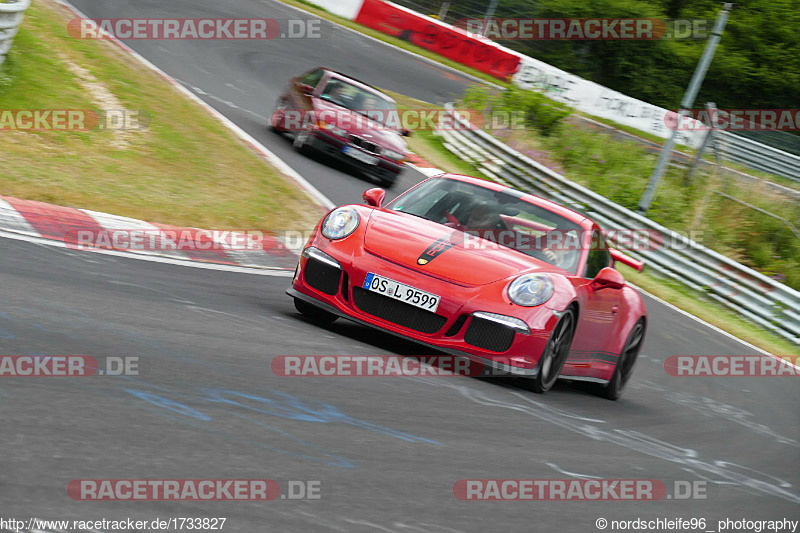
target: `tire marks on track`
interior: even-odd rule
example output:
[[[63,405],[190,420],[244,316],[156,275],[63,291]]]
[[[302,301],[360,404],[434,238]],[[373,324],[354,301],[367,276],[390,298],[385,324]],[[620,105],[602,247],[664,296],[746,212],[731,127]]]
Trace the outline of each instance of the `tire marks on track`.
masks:
[[[800,504],[800,494],[791,490],[792,484],[774,476],[744,466],[718,459],[702,459],[698,451],[680,446],[636,431],[625,430],[603,421],[604,426],[587,423],[583,420],[567,417],[563,413],[543,403],[535,401],[518,392],[508,393],[515,398],[502,399],[498,396],[485,393],[471,387],[427,378],[411,378],[424,383],[442,388],[448,388],[479,405],[514,411],[537,419],[594,441],[612,444],[655,458],[672,463],[685,470],[693,472],[700,477],[704,476],[716,483],[727,483],[737,485],[747,490],[781,498],[790,502]]]

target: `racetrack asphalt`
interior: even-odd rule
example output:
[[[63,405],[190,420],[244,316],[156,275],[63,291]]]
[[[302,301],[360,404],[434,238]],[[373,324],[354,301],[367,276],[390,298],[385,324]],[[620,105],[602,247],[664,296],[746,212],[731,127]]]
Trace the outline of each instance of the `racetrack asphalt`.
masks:
[[[226,40],[205,41],[195,40],[126,40],[126,44],[167,73],[227,117],[290,165],[336,204],[360,202],[363,191],[376,185],[367,180],[294,152],[289,135],[279,136],[267,131],[265,126],[278,98],[287,88],[289,79],[315,67],[322,66],[338,70],[376,86],[432,103],[442,104],[461,94],[471,81],[464,75],[376,42],[359,34],[323,20],[320,39]],[[89,0],[72,3],[90,18],[189,18],[218,17],[233,18],[264,17],[278,20],[308,18],[305,14],[279,2],[256,0],[236,0],[222,4],[210,1],[143,2],[119,0],[99,2]],[[407,168],[387,198],[392,197],[425,178],[417,172]]]
[[[719,519],[775,520],[796,517],[800,495],[800,432],[796,410],[800,394],[792,377],[680,378],[666,375],[663,361],[670,355],[754,354],[752,349],[646,296],[651,327],[631,384],[622,399],[612,403],[564,382],[545,395],[535,395],[511,380],[463,378],[287,378],[273,374],[269,362],[279,355],[375,355],[428,353],[421,347],[342,320],[323,328],[300,318],[285,293],[290,277],[206,270],[89,253],[0,237],[0,354],[74,354],[139,357],[141,376],[70,378],[0,378],[0,517],[60,519],[150,519],[177,516],[227,517],[224,531],[320,531],[598,531],[594,520],[705,518],[713,532]],[[327,41],[131,41],[126,43],[187,86],[286,161],[336,203],[356,202],[370,183],[294,153],[289,141],[265,131],[263,121],[289,76],[318,65],[331,66],[388,89],[441,104],[465,85],[409,55],[337,29]],[[69,499],[65,489],[72,479],[183,479],[187,478],[305,480],[321,481],[320,500],[256,502],[80,502]],[[663,481],[671,493],[674,481],[706,482],[706,499],[643,501],[464,502],[453,496],[453,485],[460,479],[650,479]],[[90,17],[298,17],[297,12],[272,1],[189,1],[79,0],[74,4]],[[423,179],[409,169],[396,191]]]

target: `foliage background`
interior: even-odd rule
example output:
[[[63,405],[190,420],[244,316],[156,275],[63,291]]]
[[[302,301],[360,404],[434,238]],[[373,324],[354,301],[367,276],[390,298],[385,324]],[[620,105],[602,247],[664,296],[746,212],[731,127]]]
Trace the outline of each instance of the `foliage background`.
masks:
[[[696,102],[715,102],[719,108],[750,108],[795,109],[800,101],[800,5],[797,0],[750,0],[734,6],[718,48]],[[706,39],[686,40],[661,40],[644,41],[498,41],[503,45],[567,71],[628,95],[668,109],[677,107],[706,44]],[[722,6],[722,2],[711,0],[499,0],[495,17],[560,18],[612,18],[711,19],[709,31]],[[449,6],[445,20],[451,24],[461,18],[484,18],[490,0],[454,0]],[[443,0],[395,0],[401,4],[427,14],[439,14]]]

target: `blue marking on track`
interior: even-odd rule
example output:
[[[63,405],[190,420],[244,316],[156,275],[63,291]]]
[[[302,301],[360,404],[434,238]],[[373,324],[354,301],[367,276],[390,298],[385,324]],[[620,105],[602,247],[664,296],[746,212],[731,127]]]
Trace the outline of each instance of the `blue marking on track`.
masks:
[[[328,423],[342,423],[408,442],[444,446],[440,442],[362,420],[343,413],[336,406],[317,400],[305,400],[277,390],[268,391],[261,396],[228,389],[202,388],[186,393],[176,391],[130,376],[116,376],[115,379],[123,379],[129,387],[121,389],[145,403],[135,402],[141,408],[182,424],[232,441],[323,464],[345,468],[356,468],[356,464],[347,458],[333,453],[260,419],[259,414],[303,422]],[[215,370],[225,375],[238,375],[221,365],[202,361],[190,352],[174,348],[149,336],[116,327],[119,339],[142,346],[145,350],[135,350],[134,353],[148,352],[152,361],[160,354],[169,360]],[[84,334],[87,329],[109,325],[91,316],[53,301],[32,297],[31,301],[46,305],[49,309],[24,308],[20,310],[39,317],[61,318],[60,310],[69,311],[70,322],[59,324],[61,334],[76,336]],[[235,436],[228,430],[216,430],[215,424],[229,421],[232,416],[294,442],[294,446],[288,449],[268,445],[269,434],[265,433],[263,440]],[[216,418],[203,410],[211,405],[224,409],[223,414]],[[70,385],[88,389],[91,380],[69,380]],[[28,321],[28,326],[51,332],[52,327]],[[14,319],[2,312],[0,318]],[[375,275],[369,274],[367,286]],[[107,390],[101,394],[110,394]]]
[[[158,395],[126,388],[126,392],[156,405],[175,412],[179,414],[200,420],[208,421],[212,420],[212,418],[197,410],[175,401]]]
[[[239,442],[251,444],[280,453],[328,465],[354,469],[357,465],[345,457],[336,454],[255,417],[259,414],[303,422],[326,423],[341,423],[364,429],[409,442],[443,446],[440,442],[361,420],[341,412],[336,406],[322,402],[316,402],[312,405],[299,398],[280,391],[269,391],[270,398],[228,389],[198,389],[198,394],[193,395],[176,392],[156,385],[145,383],[131,377],[122,378],[170,395],[180,401],[154,393],[126,387],[124,391],[159,408],[156,413],[189,426]],[[263,442],[234,436],[228,431],[218,431],[204,422],[229,421],[231,417],[235,417],[278,434],[294,442],[297,446],[290,449],[267,445]],[[215,419],[196,404],[200,402],[219,405],[225,411],[221,417]],[[305,449],[316,454],[300,452]]]

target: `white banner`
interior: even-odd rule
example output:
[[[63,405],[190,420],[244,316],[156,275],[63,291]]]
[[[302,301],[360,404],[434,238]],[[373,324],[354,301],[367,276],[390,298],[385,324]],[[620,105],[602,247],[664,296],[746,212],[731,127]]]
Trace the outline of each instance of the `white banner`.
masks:
[[[363,4],[363,0],[311,0],[312,3],[320,7],[333,14],[340,16],[349,20],[354,20],[360,11]]]
[[[612,120],[616,122],[666,139],[671,131],[667,126],[666,118],[672,117],[671,123],[675,124],[675,113],[623,94],[556,68],[551,65],[526,56],[522,56],[522,62],[512,81],[516,85],[525,89],[538,89],[554,100],[565,103],[576,109],[594,116]],[[676,138],[677,142],[695,148],[699,147],[705,132],[696,131],[679,131]]]

